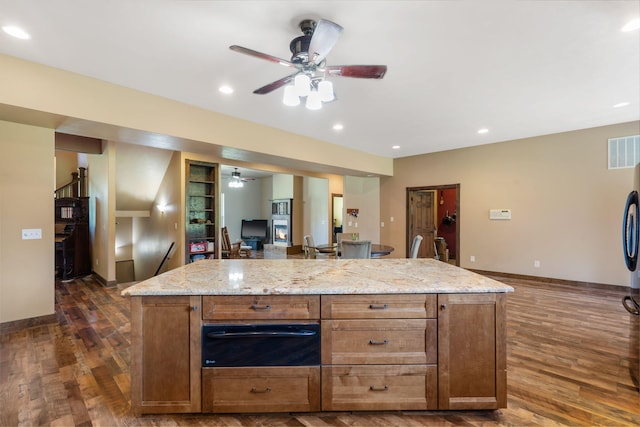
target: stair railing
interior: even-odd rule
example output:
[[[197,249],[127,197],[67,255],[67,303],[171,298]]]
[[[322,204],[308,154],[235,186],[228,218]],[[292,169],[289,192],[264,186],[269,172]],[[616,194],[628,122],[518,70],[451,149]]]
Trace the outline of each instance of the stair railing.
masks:
[[[70,182],[56,189],[54,193],[56,199],[66,197],[87,197],[87,189],[86,182],[87,178],[86,173],[86,168],[80,166],[78,169],[79,172],[72,172],[71,174],[72,178]]]

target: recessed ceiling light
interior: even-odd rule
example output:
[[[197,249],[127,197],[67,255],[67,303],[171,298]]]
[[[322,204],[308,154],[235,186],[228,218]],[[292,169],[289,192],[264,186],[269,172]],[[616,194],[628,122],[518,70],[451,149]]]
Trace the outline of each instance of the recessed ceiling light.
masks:
[[[344,127],[341,123],[337,123],[333,125],[333,129],[337,131],[343,130],[344,128]]]
[[[632,31],[635,30],[640,29],[640,18],[635,18],[630,21],[621,28],[621,31],[626,32]]]
[[[485,128],[482,128],[477,131],[478,134],[485,134],[489,132],[489,129]]]
[[[400,146],[399,145],[395,145],[391,147],[392,149],[396,150],[400,149]]]
[[[233,88],[227,85],[224,85],[219,87],[219,91],[224,94],[231,94],[234,92]]]
[[[628,102],[622,102],[618,103],[614,105],[613,104],[613,108],[619,108],[624,107],[630,105],[630,103]]]
[[[29,39],[32,37],[26,31],[19,27],[11,25],[7,25],[2,27],[3,31],[8,34],[14,37],[25,40]]]

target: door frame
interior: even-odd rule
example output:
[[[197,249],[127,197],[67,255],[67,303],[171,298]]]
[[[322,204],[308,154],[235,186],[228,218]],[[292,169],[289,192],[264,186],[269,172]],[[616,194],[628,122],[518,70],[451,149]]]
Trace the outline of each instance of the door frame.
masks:
[[[460,226],[461,222],[460,195],[460,183],[452,184],[429,186],[406,187],[406,220],[405,222],[406,226],[405,233],[406,253],[409,253],[412,242],[412,237],[409,231],[411,229],[410,224],[410,206],[411,194],[415,192],[426,191],[437,191],[441,190],[452,189],[456,189],[456,231],[455,236],[457,253],[456,254],[455,265],[459,267],[461,258],[460,254],[461,250],[460,243]]]

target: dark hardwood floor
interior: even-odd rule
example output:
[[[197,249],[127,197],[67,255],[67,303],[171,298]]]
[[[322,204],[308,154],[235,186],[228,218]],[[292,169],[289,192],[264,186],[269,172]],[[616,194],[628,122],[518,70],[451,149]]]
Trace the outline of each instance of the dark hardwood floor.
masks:
[[[56,282],[56,311],[59,323],[13,330],[5,327],[0,337],[0,426],[24,425],[81,426],[145,426],[168,425],[207,426],[388,426],[505,425],[640,425],[640,395],[629,374],[630,366],[638,367],[637,355],[630,351],[630,340],[637,348],[639,332],[620,302],[625,290],[621,288],[571,285],[503,277],[494,277],[515,287],[516,292],[508,296],[508,408],[495,411],[459,411],[302,414],[234,415],[166,415],[134,417],[129,412],[129,379],[130,345],[129,301],[120,297],[118,288],[104,288],[90,277],[66,282]]]

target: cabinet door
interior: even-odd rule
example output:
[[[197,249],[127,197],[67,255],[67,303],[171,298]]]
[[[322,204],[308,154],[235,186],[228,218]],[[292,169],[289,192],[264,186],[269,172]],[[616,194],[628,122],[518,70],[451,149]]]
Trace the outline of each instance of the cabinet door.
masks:
[[[168,297],[133,297],[131,302],[132,326],[131,403],[134,414],[157,413],[201,412],[201,381],[200,302],[200,296],[186,296]]]
[[[506,407],[506,327],[505,310],[506,298],[505,294],[486,293],[488,294],[447,294],[438,296],[439,315],[438,344],[439,409],[494,409]]]

